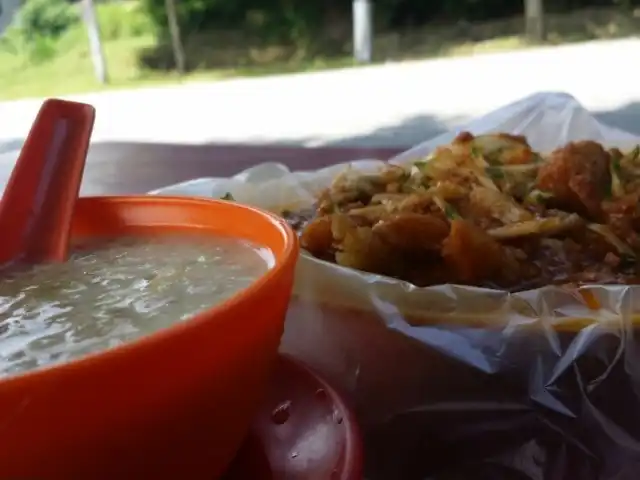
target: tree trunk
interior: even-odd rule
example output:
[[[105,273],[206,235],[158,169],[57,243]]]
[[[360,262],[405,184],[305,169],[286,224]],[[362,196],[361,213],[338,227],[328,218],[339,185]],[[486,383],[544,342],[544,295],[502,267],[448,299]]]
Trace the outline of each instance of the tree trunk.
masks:
[[[544,4],[544,0],[524,0],[525,12],[525,25],[526,35],[529,40],[535,43],[542,43],[545,39]]]
[[[180,74],[184,74],[186,70],[186,62],[184,50],[182,42],[175,0],[165,0],[169,30],[171,38],[172,46],[176,68]]]
[[[102,45],[100,31],[93,0],[82,0],[82,13],[84,21],[86,25],[89,41],[90,51],[96,77],[98,81],[102,84],[108,83],[108,76],[104,52]]]

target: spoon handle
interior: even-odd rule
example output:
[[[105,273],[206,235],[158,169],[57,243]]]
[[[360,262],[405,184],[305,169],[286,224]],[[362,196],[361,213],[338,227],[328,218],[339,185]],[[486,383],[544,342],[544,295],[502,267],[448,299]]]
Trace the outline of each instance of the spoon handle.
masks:
[[[34,122],[10,177],[0,204],[0,265],[16,261],[32,263],[65,261],[68,255],[70,228],[75,204],[79,191],[95,117],[95,107],[86,104],[55,99],[48,99],[43,104]]]

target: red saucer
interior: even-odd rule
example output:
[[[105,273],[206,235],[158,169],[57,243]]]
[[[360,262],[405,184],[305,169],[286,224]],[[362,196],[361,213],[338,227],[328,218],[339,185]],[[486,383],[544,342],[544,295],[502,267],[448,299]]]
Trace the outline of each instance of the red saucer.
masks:
[[[289,357],[280,356],[274,373],[271,387],[264,405],[254,421],[251,431],[224,479],[225,480],[362,480],[362,443],[359,430],[354,416],[338,393],[307,366]]]

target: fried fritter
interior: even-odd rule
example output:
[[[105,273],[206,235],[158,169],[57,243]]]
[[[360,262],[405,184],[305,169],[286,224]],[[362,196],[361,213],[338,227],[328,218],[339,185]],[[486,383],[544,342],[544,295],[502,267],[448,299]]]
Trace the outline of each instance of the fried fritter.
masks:
[[[582,141],[569,144],[552,152],[547,162],[542,165],[538,172],[537,186],[542,190],[549,192],[553,195],[554,201],[560,208],[585,215],[594,220],[602,220],[603,214],[601,203],[605,199],[606,191],[611,182],[609,168],[610,154],[598,143],[591,141]]]
[[[419,286],[449,283],[494,287],[515,290],[555,283],[589,281],[637,283],[640,275],[640,146],[625,154],[615,149],[607,150],[597,143],[590,141],[573,142],[552,152],[547,158],[533,151],[524,137],[505,134],[474,135],[462,131],[451,144],[438,147],[430,156],[407,167],[388,165],[376,174],[362,174],[350,169],[339,175],[321,195],[309,220],[292,223],[301,229],[301,244],[311,255],[351,268],[401,279]]]

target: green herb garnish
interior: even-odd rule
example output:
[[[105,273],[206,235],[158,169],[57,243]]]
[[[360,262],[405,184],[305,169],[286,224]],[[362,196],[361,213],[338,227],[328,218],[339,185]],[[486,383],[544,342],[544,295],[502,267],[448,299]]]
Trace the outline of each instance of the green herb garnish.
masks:
[[[525,203],[534,204],[544,204],[547,200],[551,199],[553,195],[551,193],[536,189],[534,189],[529,193],[525,199]]]
[[[448,219],[450,220],[463,219],[453,206],[445,202],[444,207],[444,213],[447,218]]]
[[[425,160],[415,161],[414,165],[418,170],[422,171],[427,165],[428,161]]]
[[[610,170],[611,180],[610,185],[605,187],[605,196],[608,198],[615,197],[619,197],[625,194],[624,189],[622,184],[621,177],[621,155],[612,155],[610,162]]]
[[[490,166],[485,168],[485,173],[493,179],[496,180],[501,180],[505,178],[505,174],[503,169],[499,167],[494,166]]]
[[[501,160],[501,156],[505,150],[505,148],[499,148],[497,149],[484,155],[484,157],[486,161],[489,165],[495,166],[499,166],[503,164]]]

